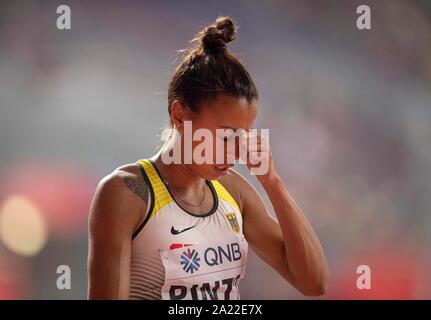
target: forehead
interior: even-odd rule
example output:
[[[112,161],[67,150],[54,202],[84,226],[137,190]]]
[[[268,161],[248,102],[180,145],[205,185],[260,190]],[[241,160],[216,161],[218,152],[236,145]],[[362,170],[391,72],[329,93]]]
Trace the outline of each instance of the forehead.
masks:
[[[245,97],[218,96],[217,98],[206,105],[202,110],[201,114],[205,119],[206,121],[210,121],[217,126],[224,126],[234,128],[252,128],[257,115],[258,103],[256,98],[249,102]]]

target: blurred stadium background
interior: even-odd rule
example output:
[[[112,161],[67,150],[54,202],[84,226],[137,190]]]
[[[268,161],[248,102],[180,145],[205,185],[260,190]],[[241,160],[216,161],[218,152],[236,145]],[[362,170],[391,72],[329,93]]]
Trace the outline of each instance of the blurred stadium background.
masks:
[[[431,188],[431,2],[426,0],[334,1],[293,0],[251,1],[207,1],[1,1],[0,9],[0,299],[86,299],[87,220],[89,205],[98,180],[116,167],[153,154],[159,142],[159,136],[167,118],[167,84],[176,64],[176,50],[184,48],[195,32],[221,14],[230,15],[240,24],[238,38],[229,48],[240,57],[255,79],[261,94],[258,127],[270,128],[270,139],[278,169],[289,189],[307,214],[321,239],[329,260],[333,281],[324,299],[431,299],[431,217],[430,210]],[[250,251],[247,275],[241,286],[242,299],[304,299]],[[356,6],[367,3],[372,9],[372,31],[359,31],[356,27]],[[56,30],[56,7],[61,4],[70,5],[72,13],[72,30]],[[372,289],[360,291],[356,287],[356,267],[363,263],[372,268]],[[58,290],[56,269],[60,265],[71,266],[72,286],[70,290]],[[252,182],[261,190],[253,177]]]

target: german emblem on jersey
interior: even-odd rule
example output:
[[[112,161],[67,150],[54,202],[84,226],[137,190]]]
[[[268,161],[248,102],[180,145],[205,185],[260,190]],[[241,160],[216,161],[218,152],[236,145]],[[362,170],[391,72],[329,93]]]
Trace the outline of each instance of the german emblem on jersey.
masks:
[[[188,249],[182,253],[181,258],[181,265],[183,265],[183,270],[187,272],[189,272],[193,274],[193,272],[198,270],[200,266],[200,259],[196,250]]]
[[[239,231],[240,233],[240,227],[237,220],[235,213],[227,213],[226,216],[231,226],[233,231],[238,233]]]

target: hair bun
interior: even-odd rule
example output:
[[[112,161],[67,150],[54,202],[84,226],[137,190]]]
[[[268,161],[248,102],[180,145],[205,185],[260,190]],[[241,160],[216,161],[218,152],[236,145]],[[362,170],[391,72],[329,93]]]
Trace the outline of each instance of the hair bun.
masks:
[[[236,27],[233,21],[230,17],[224,16],[218,18],[213,24],[206,27],[200,33],[201,48],[206,52],[213,53],[222,51],[226,48],[226,44],[234,40],[235,39]]]

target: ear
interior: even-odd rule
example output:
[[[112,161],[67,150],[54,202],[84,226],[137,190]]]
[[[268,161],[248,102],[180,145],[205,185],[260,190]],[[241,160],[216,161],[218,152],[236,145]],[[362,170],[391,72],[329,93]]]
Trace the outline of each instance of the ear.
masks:
[[[178,100],[174,100],[172,103],[171,108],[171,120],[175,128],[182,130],[184,123],[185,120],[189,120],[189,111],[186,105],[182,103],[182,102]]]

